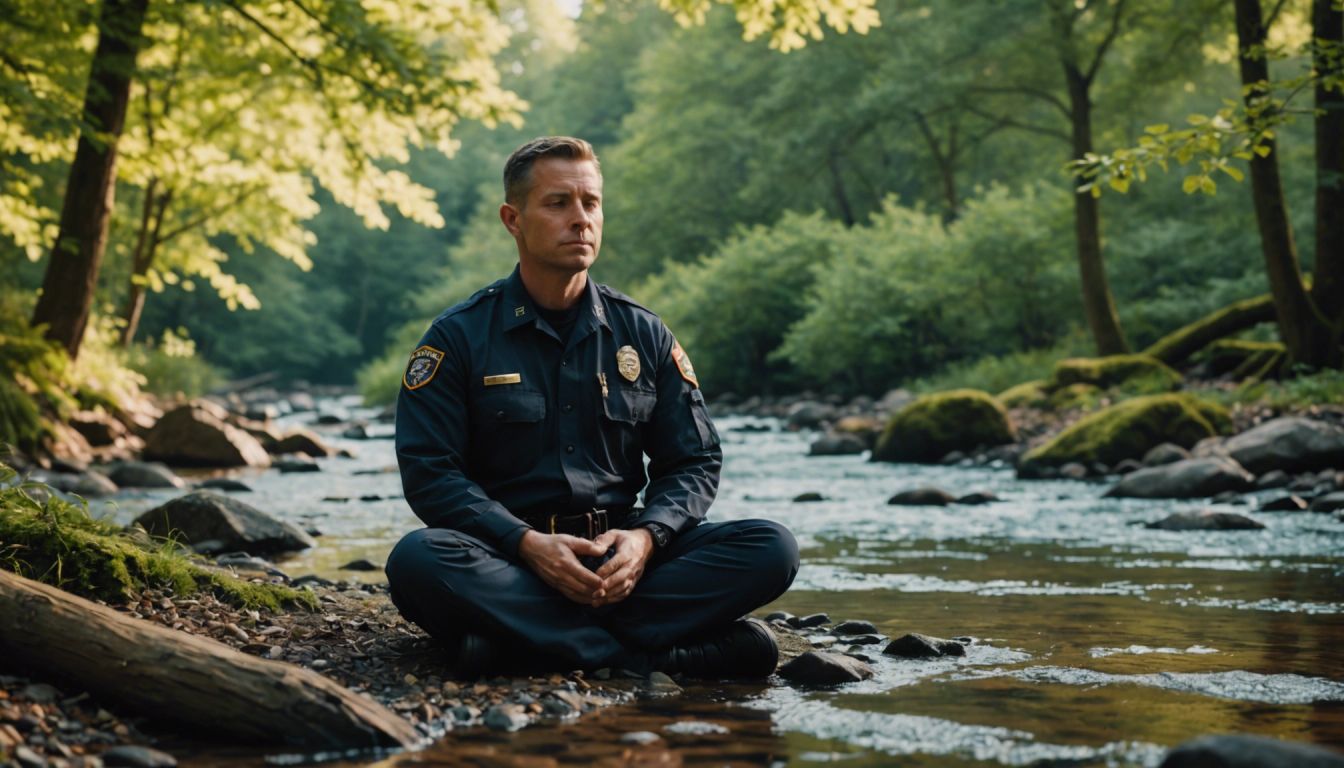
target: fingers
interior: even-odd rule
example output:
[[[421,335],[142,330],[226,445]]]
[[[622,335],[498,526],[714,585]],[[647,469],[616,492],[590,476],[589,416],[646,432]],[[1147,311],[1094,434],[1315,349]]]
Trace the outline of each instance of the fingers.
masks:
[[[568,547],[572,553],[578,556],[602,556],[607,550],[609,543],[598,543],[612,531],[603,534],[596,540],[591,541],[579,537],[563,534],[557,535],[558,539]]]
[[[594,539],[592,543],[602,548],[604,551],[612,545],[616,540],[619,529],[611,529],[601,534]]]

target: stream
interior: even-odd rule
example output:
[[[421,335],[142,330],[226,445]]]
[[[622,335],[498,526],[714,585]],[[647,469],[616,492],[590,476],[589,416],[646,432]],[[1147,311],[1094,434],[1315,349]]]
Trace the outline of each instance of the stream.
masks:
[[[620,738],[641,730],[660,735],[653,763],[690,765],[843,763],[848,766],[1114,765],[1156,766],[1167,748],[1197,735],[1222,732],[1250,733],[1344,747],[1344,524],[1322,513],[1254,513],[1255,506],[1219,506],[1253,516],[1268,526],[1264,531],[1178,532],[1147,530],[1136,524],[1209,503],[1101,498],[1106,485],[1069,481],[1018,481],[1011,468],[876,464],[862,456],[807,457],[812,434],[787,432],[774,420],[720,416],[726,466],[712,519],[767,517],[790,526],[802,546],[803,566],[792,589],[766,610],[829,614],[833,620],[867,619],[892,638],[908,632],[976,638],[964,658],[917,661],[874,655],[875,678],[830,689],[798,689],[776,679],[757,685],[688,685],[683,695],[616,706],[567,724],[534,726],[512,734],[475,729],[454,731],[426,750],[391,759],[404,764],[588,764],[639,759],[643,749]],[[320,547],[278,564],[292,577],[313,572],[328,578],[382,580],[382,573],[338,571],[339,565],[360,557],[382,564],[397,537],[419,524],[400,495],[389,425],[373,425],[374,440],[324,439],[355,454],[353,459],[322,459],[319,474],[235,473],[255,491],[238,497],[275,516],[321,531]],[[990,491],[1001,500],[984,506],[888,507],[893,492],[932,485],[957,494]],[[120,498],[111,516],[123,523],[175,494],[158,491]],[[372,414],[348,399],[338,404],[356,416]],[[803,492],[820,492],[821,502],[793,503]]]

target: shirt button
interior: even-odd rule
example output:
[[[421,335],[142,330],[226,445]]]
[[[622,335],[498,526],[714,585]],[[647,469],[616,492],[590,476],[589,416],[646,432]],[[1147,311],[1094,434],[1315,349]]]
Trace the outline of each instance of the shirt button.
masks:
[[[505,418],[505,412],[502,410],[498,411],[497,410],[496,417],[497,419],[501,420]]]
[[[563,360],[562,361],[562,366],[566,366],[568,365],[568,361],[569,360],[565,359]]]
[[[563,408],[564,412],[568,413],[573,411],[573,405],[571,404],[565,404]]]
[[[574,453],[575,449],[575,445],[568,445],[565,449],[566,453],[570,454]]]

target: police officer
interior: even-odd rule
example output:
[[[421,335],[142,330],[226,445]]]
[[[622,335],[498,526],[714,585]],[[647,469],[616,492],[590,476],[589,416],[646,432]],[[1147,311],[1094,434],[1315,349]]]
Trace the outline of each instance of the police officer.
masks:
[[[403,614],[454,650],[459,675],[469,677],[498,671],[613,667],[644,672],[659,670],[699,677],[763,677],[773,672],[779,656],[775,639],[763,622],[738,618],[784,593],[799,568],[797,544],[786,528],[767,520],[702,522],[718,488],[722,452],[691,362],[659,317],[627,297],[588,278],[600,250],[603,223],[602,182],[598,160],[587,141],[549,136],[523,144],[506,162],[501,220],[516,241],[520,261],[513,273],[438,316],[410,358],[398,401],[396,447],[406,500],[428,527],[411,532],[394,547],[386,567],[393,600]]]

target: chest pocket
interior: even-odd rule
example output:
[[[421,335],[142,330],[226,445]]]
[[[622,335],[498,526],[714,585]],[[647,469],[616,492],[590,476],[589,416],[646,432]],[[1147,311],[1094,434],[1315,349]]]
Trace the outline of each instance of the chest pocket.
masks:
[[[604,412],[607,418],[614,421],[632,425],[649,421],[657,402],[656,392],[624,387],[616,387],[603,401]]]
[[[475,467],[490,475],[516,473],[521,469],[529,469],[537,463],[542,453],[544,423],[546,415],[546,398],[540,392],[518,389],[507,389],[481,394],[471,408],[472,444],[469,460]]]

